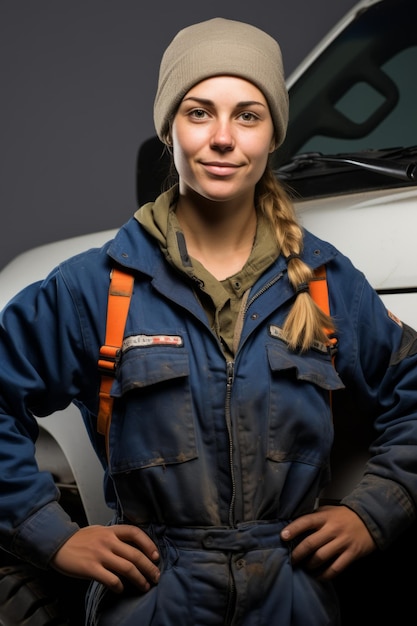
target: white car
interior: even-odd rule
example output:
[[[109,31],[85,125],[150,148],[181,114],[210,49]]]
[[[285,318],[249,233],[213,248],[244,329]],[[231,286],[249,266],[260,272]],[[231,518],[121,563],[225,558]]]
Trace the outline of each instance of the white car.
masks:
[[[290,76],[287,81],[290,95],[290,119],[286,141],[273,157],[275,173],[291,189],[302,224],[319,236],[333,243],[362,270],[393,313],[410,326],[417,328],[417,79],[417,0],[362,0],[345,16]],[[70,407],[61,413],[39,420],[40,431],[37,452],[39,466],[52,472],[73,515],[82,523],[106,523],[111,515],[102,496],[102,469],[94,454],[77,409]],[[43,277],[60,261],[85,249],[101,245],[113,236],[114,231],[105,231],[44,245],[21,254],[0,272],[0,309],[21,287]],[[409,608],[403,598],[395,607],[395,621],[387,617],[391,609],[386,604],[380,617],[375,618],[388,578],[379,571],[381,561],[371,561],[363,571],[379,583],[378,595],[372,600],[370,587],[362,598],[373,609],[360,608],[361,598],[358,587],[352,592],[353,579],[364,580],[356,571],[351,578],[342,576],[339,590],[344,610],[344,626],[357,623],[358,611],[363,623],[396,624],[413,623],[401,617]],[[158,193],[161,180],[165,177],[164,158],[155,159],[159,143],[156,137],[141,145],[138,155],[138,203],[149,200]],[[327,496],[336,500],[356,477],[355,468],[345,465],[344,450],[362,442],[355,429],[360,426],[352,415],[352,424],[341,424],[341,448],[335,451],[335,467],[343,468]],[[14,581],[21,569],[2,567],[0,571],[0,623],[33,626],[58,624],[47,615],[32,621],[17,618],[1,594],[4,582]],[[395,550],[386,560],[390,568],[398,566]],[[366,452],[366,443],[358,446],[358,461]],[[28,606],[36,601],[30,593],[23,602]]]

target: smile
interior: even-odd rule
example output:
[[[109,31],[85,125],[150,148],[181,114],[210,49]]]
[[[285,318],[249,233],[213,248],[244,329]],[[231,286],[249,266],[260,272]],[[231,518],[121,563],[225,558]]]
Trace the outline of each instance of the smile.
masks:
[[[205,163],[202,163],[202,165],[206,171],[213,175],[220,176],[228,176],[234,174],[238,170],[240,166],[231,163],[219,162],[209,162]]]

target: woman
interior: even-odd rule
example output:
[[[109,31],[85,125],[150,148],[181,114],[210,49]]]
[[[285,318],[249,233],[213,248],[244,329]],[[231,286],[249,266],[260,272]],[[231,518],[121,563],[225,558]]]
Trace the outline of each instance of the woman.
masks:
[[[330,580],[359,557],[386,546],[415,520],[417,499],[417,376],[416,333],[391,316],[361,273],[331,245],[304,231],[297,222],[291,202],[268,168],[268,157],[284,140],[289,109],[280,50],[273,38],[251,25],[218,18],[180,30],[162,58],[154,115],[158,135],[171,151],[179,182],[153,202],[143,205],[108,245],[68,260],[45,279],[16,296],[2,313],[0,345],[2,436],[6,452],[1,461],[1,538],[3,547],[41,567],[49,566],[72,576],[93,579],[87,603],[87,623],[104,625],[201,626],[228,624],[247,626],[318,626],[339,624],[339,610]],[[106,469],[106,495],[115,510],[114,524],[79,529],[60,508],[52,479],[36,470],[32,441],[37,436],[33,415],[46,415],[72,402],[78,405],[95,448]],[[317,501],[330,476],[329,463],[333,437],[329,390],[335,395],[342,392],[359,399],[377,435],[361,481],[337,506],[317,506]],[[114,404],[108,443],[97,429],[99,374],[96,360],[104,338],[109,273],[115,266],[133,274],[135,282],[122,351],[111,392]],[[308,290],[315,269],[326,265],[332,320],[317,307]],[[327,332],[337,333],[338,351],[333,366]]]

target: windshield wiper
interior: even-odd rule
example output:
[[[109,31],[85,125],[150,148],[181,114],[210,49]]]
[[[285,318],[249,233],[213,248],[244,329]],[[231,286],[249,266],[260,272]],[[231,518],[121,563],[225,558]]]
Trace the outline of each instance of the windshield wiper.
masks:
[[[313,171],[322,164],[327,164],[339,166],[347,165],[407,181],[417,181],[417,159],[410,162],[400,162],[396,160],[409,158],[417,154],[417,146],[406,148],[397,148],[385,150],[372,151],[372,157],[369,152],[363,152],[331,155],[327,155],[319,152],[309,152],[298,154],[289,162],[279,167],[275,172],[277,176],[282,179],[302,178],[312,175]],[[323,173],[323,168],[319,168],[319,173]],[[328,174],[328,167],[324,171]]]

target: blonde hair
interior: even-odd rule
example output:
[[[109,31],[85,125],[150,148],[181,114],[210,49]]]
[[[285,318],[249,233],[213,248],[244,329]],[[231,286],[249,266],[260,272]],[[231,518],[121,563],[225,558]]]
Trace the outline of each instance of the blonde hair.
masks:
[[[311,347],[315,341],[326,343],[328,337],[327,332],[336,330],[333,320],[321,310],[311,297],[308,290],[308,284],[314,277],[313,271],[300,257],[303,246],[303,231],[297,220],[293,203],[289,195],[282,184],[277,180],[271,169],[267,167],[256,187],[255,201],[258,209],[270,222],[274,230],[282,255],[287,258],[288,279],[294,289],[295,296],[293,304],[283,326],[284,336],[290,348],[304,351]]]

